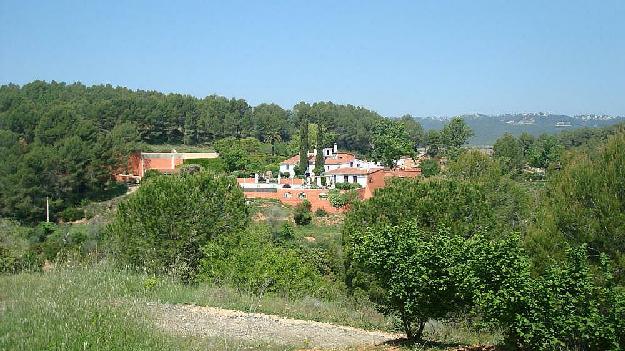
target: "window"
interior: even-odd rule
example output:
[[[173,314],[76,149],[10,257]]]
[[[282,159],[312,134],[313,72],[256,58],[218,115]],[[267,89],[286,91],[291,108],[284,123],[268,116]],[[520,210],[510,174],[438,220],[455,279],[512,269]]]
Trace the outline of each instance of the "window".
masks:
[[[353,176],[353,183],[357,183],[357,176]]]
[[[301,199],[306,199],[306,194],[303,192],[302,192],[298,194],[298,198]]]
[[[287,193],[284,193],[284,198],[291,198],[292,196],[293,195],[289,192],[285,192]]]
[[[350,167],[353,167],[353,162],[350,162]]]
[[[347,183],[349,182],[349,177],[346,175],[344,175],[344,182]]]

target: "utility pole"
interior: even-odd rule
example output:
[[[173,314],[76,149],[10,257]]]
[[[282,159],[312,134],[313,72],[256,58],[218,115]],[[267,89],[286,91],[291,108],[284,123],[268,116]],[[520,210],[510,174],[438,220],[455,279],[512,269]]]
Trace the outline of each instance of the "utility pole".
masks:
[[[46,200],[46,222],[49,222],[49,198],[47,195]]]

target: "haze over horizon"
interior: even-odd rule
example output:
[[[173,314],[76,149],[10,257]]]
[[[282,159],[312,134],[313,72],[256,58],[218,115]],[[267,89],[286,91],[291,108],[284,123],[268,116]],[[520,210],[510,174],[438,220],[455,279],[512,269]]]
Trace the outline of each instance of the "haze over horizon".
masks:
[[[174,3],[139,1],[121,4],[58,1],[46,3],[3,0],[0,4],[0,83],[24,84],[37,79],[125,86],[129,88],[188,94],[200,97],[213,94],[244,98],[254,105],[264,102],[274,102],[289,108],[299,101],[330,101],[367,107],[387,116],[448,116],[473,113],[495,114],[549,111],[558,114],[603,114],[625,116],[625,24],[625,1],[565,1],[508,3],[487,1],[393,1],[376,4],[353,1],[300,3],[195,2]]]

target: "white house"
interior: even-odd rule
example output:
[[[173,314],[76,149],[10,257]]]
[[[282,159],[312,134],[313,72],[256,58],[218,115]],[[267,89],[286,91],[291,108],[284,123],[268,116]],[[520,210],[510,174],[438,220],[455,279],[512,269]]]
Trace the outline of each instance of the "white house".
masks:
[[[382,168],[373,168],[367,169],[361,168],[345,167],[343,168],[339,168],[328,171],[323,174],[326,179],[326,184],[329,186],[340,183],[358,183],[362,188],[366,187],[368,183],[368,179],[370,174],[377,171]]]
[[[354,155],[350,153],[339,152],[336,144],[334,144],[333,148],[324,148],[322,152],[324,159],[324,171],[327,171],[343,167],[353,167],[357,168],[365,165],[366,162],[356,159]],[[291,177],[295,177],[295,168],[299,163],[299,155],[295,155],[288,159],[287,159],[280,163],[280,173],[286,174],[288,173]],[[308,152],[308,167],[305,173],[314,174],[315,163],[317,152],[315,148],[312,153]]]
[[[358,183],[364,188],[367,183],[367,175],[372,171],[383,168],[380,165],[374,162],[367,161],[356,158],[353,153],[339,152],[335,143],[333,148],[325,148],[322,150],[324,157],[324,174],[315,174],[314,170],[317,152],[315,149],[312,153],[308,153],[308,167],[306,171],[311,177],[315,177],[316,184],[321,185],[321,178],[326,177],[326,185],[330,186],[337,183]],[[295,168],[299,163],[299,155],[295,155],[280,164],[280,173],[284,174],[288,174],[291,178],[295,176]]]

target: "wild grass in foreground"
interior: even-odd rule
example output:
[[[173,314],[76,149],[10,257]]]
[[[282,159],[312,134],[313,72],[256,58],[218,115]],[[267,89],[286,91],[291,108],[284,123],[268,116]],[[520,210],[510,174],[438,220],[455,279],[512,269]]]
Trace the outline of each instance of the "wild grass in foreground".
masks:
[[[142,304],[123,303],[128,299],[140,299],[153,297],[144,284],[144,277],[134,274],[116,272],[103,267],[62,269],[47,273],[26,273],[0,276],[0,349],[5,350],[205,350],[290,350],[293,346],[258,344],[223,338],[193,338],[168,335],[156,329]]]
[[[75,350],[255,350],[290,350],[302,345],[275,345],[224,338],[200,338],[176,336],[165,333],[156,328],[144,302],[181,303],[219,307],[249,312],[258,312],[300,319],[320,321],[368,329],[393,330],[395,321],[378,313],[369,303],[358,303],[346,297],[328,301],[309,297],[290,299],[274,295],[254,295],[241,292],[231,288],[201,284],[194,286],[180,284],[171,279],[115,270],[105,263],[87,267],[58,268],[46,273],[26,273],[0,276],[0,349],[15,350],[35,350],[52,349]],[[466,325],[447,326],[433,322],[427,328],[425,338],[437,342],[426,345],[388,345],[408,350],[442,350],[451,346],[490,343],[496,342],[496,336],[471,332]]]

